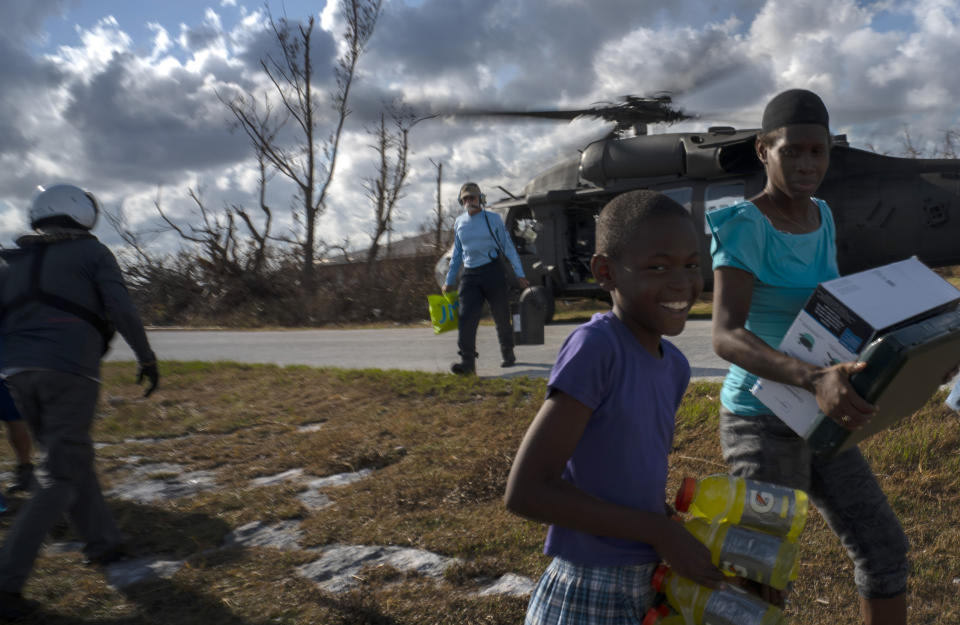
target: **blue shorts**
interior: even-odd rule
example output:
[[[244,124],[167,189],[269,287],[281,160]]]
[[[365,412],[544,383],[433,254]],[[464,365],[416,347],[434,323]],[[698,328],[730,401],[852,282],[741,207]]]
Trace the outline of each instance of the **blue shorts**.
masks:
[[[22,418],[16,406],[5,381],[0,380],[0,420],[5,422],[21,420]]]
[[[866,598],[890,598],[906,592],[909,567],[907,538],[865,458],[855,446],[827,460],[814,456],[804,440],[775,415],[742,416],[720,408],[720,435],[723,455],[733,475],[774,483],[806,491],[828,525],[840,539],[854,565],[856,585],[859,593]]]
[[[574,625],[640,625],[647,611],[652,606],[656,594],[651,585],[652,575],[659,563],[611,566],[586,566],[555,558],[546,569],[531,597],[527,611],[525,625],[567,624]]]

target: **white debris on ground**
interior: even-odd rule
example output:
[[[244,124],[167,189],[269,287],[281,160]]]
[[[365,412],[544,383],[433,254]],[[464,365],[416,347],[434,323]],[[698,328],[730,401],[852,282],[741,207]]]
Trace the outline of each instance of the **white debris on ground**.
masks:
[[[107,447],[123,444],[153,444],[167,442],[181,441],[191,439],[200,436],[212,436],[208,434],[186,434],[182,435],[169,437],[156,437],[126,438],[119,442],[108,443],[104,442],[94,443],[94,448],[98,450]]]
[[[334,593],[344,592],[358,584],[357,574],[366,566],[386,565],[405,573],[413,573],[439,579],[449,567],[460,560],[420,549],[396,546],[346,545],[335,544],[308,551],[320,553],[319,559],[296,568],[298,574],[315,582],[321,589]],[[115,470],[127,472],[127,477],[105,494],[127,500],[147,504],[190,496],[200,491],[216,487],[216,477],[213,471],[185,471],[181,464],[163,462],[138,464],[145,459],[141,455],[118,459],[128,466]],[[370,477],[374,472],[370,469],[322,477],[306,474],[302,468],[294,468],[277,474],[255,478],[249,482],[251,487],[271,486],[293,481],[307,486],[307,490],[297,495],[307,510],[316,511],[332,505],[331,498],[320,490],[342,487]],[[301,550],[304,536],[300,520],[292,519],[269,524],[262,521],[255,521],[237,528],[226,536],[221,548],[271,548],[283,550]],[[154,554],[119,561],[103,568],[109,584],[115,588],[124,588],[133,584],[158,579],[169,579],[184,567],[186,561]],[[505,595],[521,597],[531,594],[535,582],[523,576],[508,573],[475,592],[471,596]],[[48,543],[43,553],[50,555],[83,551],[83,542],[72,541]],[[124,442],[149,442],[173,440],[167,439],[128,439]],[[301,427],[320,427],[319,423]]]
[[[345,486],[361,480],[367,477],[372,473],[372,469],[363,469],[356,472],[342,473],[324,477],[320,477],[306,478],[308,487],[312,489],[332,488]]]
[[[301,549],[300,541],[303,537],[303,532],[300,528],[300,520],[288,520],[269,525],[261,521],[251,522],[235,529],[227,535],[224,541],[224,547],[269,547],[286,550],[297,550]]]
[[[313,476],[304,474],[303,469],[295,468],[273,475],[255,478],[250,481],[250,486],[255,487],[276,485],[286,481],[294,481],[302,483],[313,489],[341,487],[358,481],[367,477],[372,473],[372,469],[365,469],[355,472],[342,473],[324,477]]]
[[[313,423],[303,424],[297,428],[297,432],[303,433],[314,432],[319,430],[323,427],[325,422],[315,422]]]
[[[184,472],[182,466],[174,463],[150,463],[134,467],[130,479],[117,485],[105,494],[140,503],[150,503],[158,501],[167,501],[191,495],[201,491],[213,488],[216,484],[215,473],[205,470],[189,472]]]
[[[457,562],[456,559],[443,556],[424,550],[394,546],[338,545],[334,544],[322,549],[322,556],[315,561],[296,568],[298,574],[313,581],[321,588],[329,592],[336,593],[347,591],[358,583],[357,574],[366,566],[388,565],[402,572],[415,572],[427,576],[439,578],[448,567]]]
[[[250,481],[250,485],[256,487],[277,485],[283,482],[299,479],[303,474],[303,468],[295,468],[275,475],[261,477],[255,478]]]
[[[165,560],[155,556],[148,556],[133,559],[120,561],[106,566],[104,570],[109,585],[115,588],[123,588],[137,583],[159,579],[169,579],[184,566],[185,560]]]
[[[171,560],[158,555],[148,556],[126,559],[102,567],[108,584],[117,590],[137,583],[159,579],[169,579],[184,566],[186,560]],[[43,552],[46,556],[59,554],[83,552],[84,543],[77,541],[56,542],[46,545]]]
[[[529,578],[511,573],[506,573],[494,582],[476,593],[477,596],[505,595],[518,597],[529,596],[533,591],[536,585],[535,581]]]
[[[366,478],[372,474],[372,469],[365,469],[355,472],[344,473],[323,477],[312,476],[304,474],[303,469],[295,468],[274,475],[255,478],[250,481],[250,486],[257,487],[277,485],[286,481],[298,482],[306,485],[308,489],[298,495],[298,498],[305,507],[312,511],[320,510],[333,504],[330,497],[320,491],[324,489],[342,487]]]
[[[327,495],[316,490],[308,490],[298,494],[297,498],[308,510],[315,511],[325,508],[333,504],[332,500]]]

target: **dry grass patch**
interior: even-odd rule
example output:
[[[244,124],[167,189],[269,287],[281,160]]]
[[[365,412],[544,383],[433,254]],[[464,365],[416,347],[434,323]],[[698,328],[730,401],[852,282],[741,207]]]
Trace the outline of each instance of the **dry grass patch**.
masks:
[[[42,556],[25,593],[44,602],[49,612],[33,623],[227,623],[236,625],[330,623],[520,623],[527,599],[473,596],[484,585],[509,572],[537,578],[549,561],[541,553],[545,527],[508,514],[500,501],[512,458],[544,395],[544,379],[462,379],[453,375],[193,363],[162,363],[161,389],[155,398],[143,402],[130,364],[108,364],[95,440],[115,443],[98,451],[99,470],[106,488],[126,480],[132,467],[162,462],[215,472],[218,486],[186,498],[146,505],[111,499],[110,503],[135,552],[186,560],[186,566],[169,580],[138,584],[121,592],[107,587],[101,574],[82,566],[78,553]],[[959,623],[960,533],[960,418],[946,410],[939,395],[922,412],[863,446],[912,541],[911,623]],[[797,624],[821,625],[857,622],[851,565],[818,514],[813,515],[801,539],[802,571],[789,610]],[[440,579],[426,578],[382,566],[369,566],[356,574],[357,588],[340,596],[326,593],[295,573],[295,568],[320,556],[308,549],[333,544],[413,546],[458,559]],[[716,434],[719,385],[712,383],[691,384],[680,411],[670,470],[669,497],[683,478],[725,471]],[[274,522],[301,519],[302,551],[249,548],[217,549],[231,530],[251,521]],[[254,489],[249,481],[293,469],[317,477],[373,469],[371,477],[327,492],[334,505],[312,513],[296,498],[307,486],[296,480]],[[158,442],[122,442],[144,436],[165,438]],[[316,431],[300,432],[299,426],[321,422]],[[7,531],[10,513],[0,517],[0,531]],[[0,457],[10,463],[10,450],[3,445]],[[73,534],[61,531],[58,539],[69,540]]]

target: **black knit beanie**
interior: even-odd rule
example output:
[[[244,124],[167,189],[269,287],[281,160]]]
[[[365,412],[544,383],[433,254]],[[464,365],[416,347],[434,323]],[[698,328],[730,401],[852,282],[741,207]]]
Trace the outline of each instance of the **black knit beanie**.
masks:
[[[829,130],[829,116],[826,108],[820,97],[811,91],[800,89],[792,89],[783,92],[771,99],[764,111],[762,119],[762,132],[768,132],[787,125],[804,124],[820,124]]]

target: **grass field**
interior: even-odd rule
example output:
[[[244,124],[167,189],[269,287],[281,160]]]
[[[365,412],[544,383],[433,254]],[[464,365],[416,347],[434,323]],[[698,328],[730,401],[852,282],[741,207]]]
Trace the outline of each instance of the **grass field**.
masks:
[[[24,592],[43,603],[46,612],[28,623],[172,624],[305,624],[522,623],[526,598],[474,596],[480,586],[508,572],[536,579],[548,562],[540,552],[546,528],[508,514],[500,501],[513,455],[544,394],[543,379],[462,379],[451,375],[195,363],[162,363],[161,389],[149,400],[142,400],[130,364],[109,364],[104,371],[104,388],[94,440],[110,444],[98,450],[98,469],[107,490],[137,466],[155,462],[182,464],[188,470],[210,470],[218,487],[165,503],[137,504],[111,497],[109,502],[134,552],[186,560],[186,565],[171,577],[113,590],[99,571],[84,566],[78,553],[44,554]],[[863,445],[912,542],[911,624],[957,624],[960,620],[960,418],[944,408],[942,391],[917,415]],[[802,568],[788,611],[796,624],[829,625],[857,622],[851,565],[819,516],[814,514],[801,538]],[[347,593],[329,594],[295,573],[295,568],[318,557],[308,549],[333,544],[410,546],[459,559],[439,580],[379,565],[355,574],[356,587]],[[669,485],[671,496],[682,478],[724,471],[716,434],[719,385],[698,382],[689,389],[678,418]],[[328,492],[335,505],[316,511],[307,510],[296,497],[304,487],[289,483],[251,489],[249,480],[298,468],[317,477],[371,468],[371,477]],[[303,549],[283,551],[264,547],[220,548],[228,532],[251,521],[301,520]],[[159,442],[122,442],[132,437],[181,437]],[[6,532],[12,520],[10,511],[0,518],[0,530]],[[68,530],[59,530],[56,541],[72,540]],[[320,424],[309,433],[297,429],[307,423]],[[10,462],[9,448],[2,446],[2,461]]]

